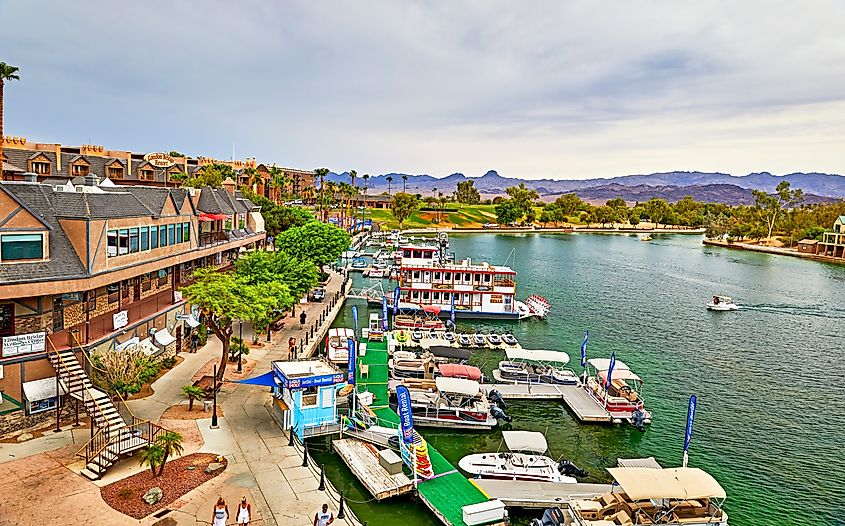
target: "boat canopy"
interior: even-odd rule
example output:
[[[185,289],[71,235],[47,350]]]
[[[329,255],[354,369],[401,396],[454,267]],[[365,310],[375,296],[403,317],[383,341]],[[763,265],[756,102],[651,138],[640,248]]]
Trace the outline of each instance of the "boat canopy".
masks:
[[[348,328],[333,328],[329,330],[328,336],[330,339],[337,338],[341,338],[345,340],[349,338],[355,339],[355,333],[354,329]]]
[[[543,434],[539,432],[529,431],[503,431],[502,434],[506,445],[510,451],[524,451],[542,454],[548,450],[547,442]]]
[[[643,381],[640,377],[628,369],[616,369],[614,366],[614,370],[612,374],[612,380],[622,380]],[[601,380],[606,381],[607,371],[599,371],[598,375]]]
[[[598,371],[606,371],[609,369],[610,359],[604,358],[594,358],[588,360],[588,363]],[[622,370],[629,370],[630,368],[623,362],[617,359],[614,366],[614,377],[616,373]]]
[[[421,307],[423,311],[429,313],[436,315],[439,315],[441,311],[441,307],[440,306],[432,305],[425,305]]]
[[[442,376],[454,378],[465,378],[471,380],[480,381],[482,374],[480,369],[476,367],[467,365],[459,364],[444,363],[437,366]]]
[[[477,381],[458,378],[452,378],[441,376],[434,379],[438,390],[438,391],[463,395],[468,396],[473,396],[477,395],[480,389],[480,385]]]
[[[564,364],[568,363],[570,358],[566,353],[561,351],[541,350],[534,350],[519,348],[507,348],[506,355],[509,360],[520,360],[529,362],[548,363],[555,363]]]
[[[726,492],[713,477],[699,468],[681,468],[660,469],[646,468],[606,468],[626,494],[634,501],[653,499],[678,499],[683,500],[707,498],[726,498]]]
[[[432,346],[427,349],[434,355],[440,357],[452,359],[465,360],[469,359],[471,355],[471,351],[467,349],[444,346]]]

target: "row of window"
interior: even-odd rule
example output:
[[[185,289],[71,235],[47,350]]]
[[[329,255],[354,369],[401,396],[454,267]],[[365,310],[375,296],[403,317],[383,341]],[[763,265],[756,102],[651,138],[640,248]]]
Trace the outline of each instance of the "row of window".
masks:
[[[31,171],[39,175],[51,175],[51,163],[43,161],[31,161],[29,165]],[[108,166],[106,174],[109,179],[123,179],[125,172],[125,167],[118,165]],[[84,176],[88,175],[90,171],[90,166],[83,164],[75,164],[71,166],[71,176]],[[139,178],[143,180],[155,180],[156,174],[155,169],[143,168],[140,171]],[[179,171],[172,171],[168,173],[168,179],[172,179],[173,174]]]
[[[37,234],[3,234],[0,238],[0,261],[31,260],[37,260],[44,259],[44,234],[39,233]]]
[[[190,241],[190,222],[174,224],[113,230],[109,230],[107,234],[107,255],[110,257],[139,252],[182,243]]]
[[[472,284],[473,280],[477,283],[481,283],[481,282],[489,284],[491,281],[491,274],[471,273],[464,273],[454,272],[454,279],[456,283]],[[442,272],[437,271],[433,273],[433,278],[435,282],[441,281],[441,274],[444,281],[451,282],[453,277],[451,272]],[[418,281],[421,277],[421,271],[412,271],[413,280]],[[428,272],[426,272],[426,279],[428,279]]]
[[[469,293],[429,292],[431,291],[411,291],[410,296],[412,301],[421,301],[426,302],[431,301],[436,303],[439,302],[447,304],[451,302],[453,295],[455,300],[455,305],[472,305],[473,294]],[[491,303],[503,303],[509,306],[512,302],[512,296],[508,295],[494,294],[491,298]],[[480,304],[481,300],[480,295],[476,294],[476,304]]]

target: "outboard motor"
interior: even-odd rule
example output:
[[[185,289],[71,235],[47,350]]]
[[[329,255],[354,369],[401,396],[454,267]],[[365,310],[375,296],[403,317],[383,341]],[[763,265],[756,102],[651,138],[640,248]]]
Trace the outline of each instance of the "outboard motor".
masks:
[[[549,508],[545,510],[542,519],[533,519],[531,522],[531,526],[561,526],[565,525],[563,512],[558,508]]]
[[[632,414],[632,423],[640,432],[644,432],[645,430],[644,426],[645,414],[641,409],[636,409]]]
[[[588,472],[579,468],[572,462],[564,459],[559,461],[558,468],[559,473],[563,475],[568,476],[579,478],[583,478],[588,476]]]
[[[495,419],[499,420],[503,420],[507,422],[511,422],[513,417],[508,416],[503,410],[496,405],[490,405],[490,413]]]
[[[487,393],[488,400],[494,403],[502,409],[506,409],[506,404],[500,392],[496,389],[492,389]]]

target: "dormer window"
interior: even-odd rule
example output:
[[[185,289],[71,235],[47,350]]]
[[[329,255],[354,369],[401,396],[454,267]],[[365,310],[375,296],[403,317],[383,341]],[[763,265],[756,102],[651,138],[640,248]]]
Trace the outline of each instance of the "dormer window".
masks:
[[[81,176],[83,177],[89,175],[89,166],[86,164],[74,164],[71,168],[71,172],[73,176]]]
[[[143,180],[147,180],[151,181],[155,179],[155,173],[154,169],[148,168],[142,168],[140,174],[141,172],[141,179]]]
[[[35,233],[33,234],[3,234],[0,238],[0,262],[38,260],[44,260],[44,240],[45,238],[43,233]]]
[[[51,163],[49,158],[42,153],[35,155],[28,160],[28,171],[41,175],[51,175]]]
[[[124,168],[118,164],[110,166],[107,170],[107,177],[110,179],[122,179],[124,176]]]

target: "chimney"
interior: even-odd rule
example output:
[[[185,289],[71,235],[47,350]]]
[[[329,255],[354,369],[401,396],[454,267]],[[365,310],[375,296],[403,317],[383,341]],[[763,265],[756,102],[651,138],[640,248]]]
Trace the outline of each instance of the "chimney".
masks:
[[[99,179],[97,175],[92,173],[90,173],[84,177],[84,185],[87,186],[94,187],[98,186],[99,183]]]
[[[230,178],[232,177],[227,177],[222,183],[223,188],[231,195],[234,195],[236,185],[235,181]]]
[[[37,183],[37,174],[36,174],[32,172],[27,172],[23,173],[23,181],[29,183]]]

